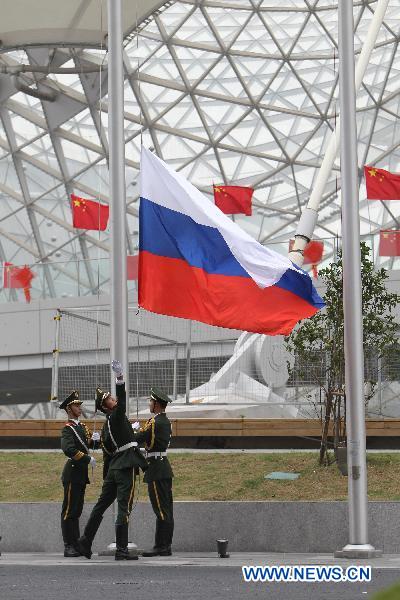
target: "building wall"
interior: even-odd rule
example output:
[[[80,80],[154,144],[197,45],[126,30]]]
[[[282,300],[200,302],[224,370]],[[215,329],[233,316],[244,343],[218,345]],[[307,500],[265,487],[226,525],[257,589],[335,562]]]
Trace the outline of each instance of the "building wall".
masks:
[[[55,346],[55,317],[58,309],[75,311],[79,309],[85,309],[84,315],[90,312],[93,319],[97,310],[104,310],[100,317],[108,320],[108,314],[110,298],[106,294],[99,297],[87,297],[34,301],[30,305],[11,302],[0,305],[0,372],[33,369],[51,368],[53,360],[52,352]],[[145,312],[135,323],[129,342],[131,347],[136,348],[136,327],[150,336],[159,336],[178,341],[181,345],[186,343],[188,321]],[[105,336],[101,331],[102,339],[98,345],[95,332],[96,326],[93,322],[89,337],[84,334],[90,329],[87,325],[77,322],[73,324],[72,336],[76,335],[76,342],[67,349],[65,343],[60,345],[63,352],[73,353],[83,351],[87,354],[87,362],[93,364],[97,361],[104,362],[97,355],[99,350],[109,348],[109,330]],[[195,344],[211,340],[226,340],[228,353],[232,350],[234,342],[242,332],[207,326],[200,323],[194,323],[192,327],[193,355],[198,356],[203,355],[202,347]],[[168,343],[165,349],[157,340],[141,335],[140,340],[140,351],[144,360],[161,360],[170,356],[171,347]]]
[[[68,309],[82,307],[107,307],[109,296],[101,296],[100,298],[92,297],[45,300],[34,301],[30,304],[23,304],[15,302],[0,304],[0,371],[43,368],[52,366],[52,353],[55,342],[55,325],[54,318],[56,314],[57,308]]]

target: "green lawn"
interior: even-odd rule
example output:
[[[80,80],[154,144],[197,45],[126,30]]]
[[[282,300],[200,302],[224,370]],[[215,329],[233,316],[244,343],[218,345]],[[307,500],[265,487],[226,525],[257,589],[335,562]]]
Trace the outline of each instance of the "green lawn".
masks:
[[[347,499],[347,478],[342,476],[335,465],[326,468],[317,466],[317,453],[235,454],[188,453],[182,454],[169,454],[175,475],[174,484],[174,496],[176,500],[341,500]],[[61,501],[60,475],[65,461],[63,455],[54,453],[6,453],[0,451],[0,501]],[[381,453],[368,456],[368,476],[369,498],[373,500],[400,500],[400,454]],[[86,501],[95,500],[98,496],[102,475],[101,454],[96,454],[97,465],[93,482],[87,489]],[[273,471],[300,472],[299,479],[292,481],[272,481],[264,479],[264,475]],[[146,500],[146,486],[141,486],[140,500]]]
[[[400,584],[396,584],[395,586],[391,587],[391,588],[380,592],[373,596],[372,600],[399,600],[400,596]]]

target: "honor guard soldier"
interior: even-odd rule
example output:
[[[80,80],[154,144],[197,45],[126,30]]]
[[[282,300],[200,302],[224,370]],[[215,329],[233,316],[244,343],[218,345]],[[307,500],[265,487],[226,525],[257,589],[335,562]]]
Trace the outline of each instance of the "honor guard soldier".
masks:
[[[91,513],[83,535],[79,540],[78,545],[79,550],[86,558],[90,559],[92,554],[92,543],[107,508],[117,499],[118,511],[115,525],[116,545],[115,560],[135,560],[138,556],[130,556],[128,550],[128,525],[134,497],[136,473],[139,467],[144,471],[147,467],[146,460],[138,448],[131,425],[126,415],[126,393],[121,364],[119,361],[112,361],[112,368],[116,376],[116,399],[109,392],[105,392],[98,387],[96,391],[96,408],[107,416],[101,432],[101,441],[104,459],[103,484],[100,496]]]
[[[153,549],[143,552],[142,556],[170,556],[172,552],[171,547],[174,527],[172,485],[173,472],[167,456],[167,450],[170,443],[172,431],[171,424],[165,412],[168,404],[172,401],[167,395],[153,386],[150,397],[150,412],[154,415],[147,422],[143,429],[139,429],[138,421],[132,425],[135,431],[135,438],[139,445],[144,443],[146,450],[146,458],[149,466],[144,475],[144,480],[147,484],[149,497],[156,519],[155,543]]]
[[[74,390],[61,404],[59,408],[67,411],[68,421],[61,432],[61,448],[68,459],[64,467],[62,475],[62,481],[64,489],[64,496],[61,515],[61,527],[64,544],[64,557],[76,557],[81,555],[78,550],[79,528],[79,520],[83,507],[86,486],[89,482],[88,471],[88,464],[95,466],[96,462],[94,458],[89,456],[89,449],[95,441],[100,439],[100,435],[95,433],[91,436],[87,426],[79,421],[82,402],[79,398],[79,393]]]

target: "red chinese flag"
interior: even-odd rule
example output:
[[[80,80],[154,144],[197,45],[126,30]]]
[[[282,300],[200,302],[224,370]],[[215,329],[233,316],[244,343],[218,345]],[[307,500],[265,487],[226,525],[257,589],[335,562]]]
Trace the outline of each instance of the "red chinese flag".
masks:
[[[33,279],[35,275],[29,267],[25,265],[24,267],[18,267],[11,264],[13,263],[4,262],[4,268],[3,287],[13,289],[23,289],[25,297],[27,302],[30,302],[31,298],[30,292],[32,279]]]
[[[324,243],[321,241],[311,240],[306,246],[304,250],[304,264],[309,264],[316,265],[321,261],[323,254],[324,247]]]
[[[253,188],[238,186],[213,186],[214,194],[214,200],[219,209],[226,214],[243,214],[251,216],[252,212],[252,204],[251,204],[253,192],[254,192]]]
[[[16,280],[21,283],[21,286],[23,289],[26,300],[29,303],[31,300],[31,296],[30,292],[31,286],[31,282],[34,276],[33,272],[31,270],[27,265],[18,269],[18,271],[15,276]]]
[[[103,231],[106,229],[109,217],[109,206],[101,204],[95,201],[84,199],[72,194],[71,196],[71,200],[73,219],[73,227],[81,229]]]
[[[324,245],[323,241],[311,240],[306,246],[303,252],[304,260],[304,265],[308,264],[312,265],[312,269],[313,277],[317,278],[318,274],[317,269],[317,265],[321,262],[323,255]],[[289,242],[289,250],[291,252],[294,242],[292,238]]]
[[[127,280],[138,280],[138,255],[128,255],[127,258]]]
[[[379,256],[393,257],[400,256],[400,230],[380,230]]]
[[[3,287],[6,288],[16,288],[21,287],[15,279],[14,276],[15,271],[16,267],[11,263],[7,262],[4,263],[3,272]]]
[[[372,167],[365,166],[364,169],[365,179],[368,199],[389,200],[400,200],[400,174],[392,173],[383,169],[379,169]]]

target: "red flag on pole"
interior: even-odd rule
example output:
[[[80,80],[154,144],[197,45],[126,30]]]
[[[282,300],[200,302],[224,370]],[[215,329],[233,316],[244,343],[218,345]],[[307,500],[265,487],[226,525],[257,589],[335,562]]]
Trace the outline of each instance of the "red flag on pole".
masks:
[[[3,287],[9,289],[9,288],[13,288],[20,287],[18,284],[17,286],[13,275],[16,267],[11,263],[9,262],[4,262],[3,271]]]
[[[312,267],[312,273],[314,278],[318,277],[317,265],[321,262],[323,255],[324,246],[324,242],[315,240],[311,240],[306,246],[303,252],[304,260],[304,264],[310,264]],[[289,251],[291,251],[294,243],[293,238],[289,242]]]
[[[380,230],[379,254],[380,256],[389,257],[393,257],[400,256],[400,230]]]
[[[106,229],[109,217],[109,206],[101,204],[95,201],[84,199],[72,194],[71,197],[71,201],[73,220],[73,227],[81,229],[103,231]]]
[[[3,287],[11,289],[23,289],[26,301],[29,303],[31,300],[31,296],[30,292],[32,279],[34,278],[34,274],[28,266],[20,267],[15,266],[11,263],[5,261],[4,265],[3,280]]]
[[[127,280],[138,280],[138,255],[128,255],[127,258]]]
[[[393,200],[400,200],[400,174],[392,173],[383,169],[377,169],[379,168],[365,166],[364,169],[365,179],[368,199]]]
[[[252,211],[252,197],[254,189],[250,187],[234,186],[219,186],[213,185],[214,195],[214,200],[219,209],[226,214],[244,214],[251,217]]]

